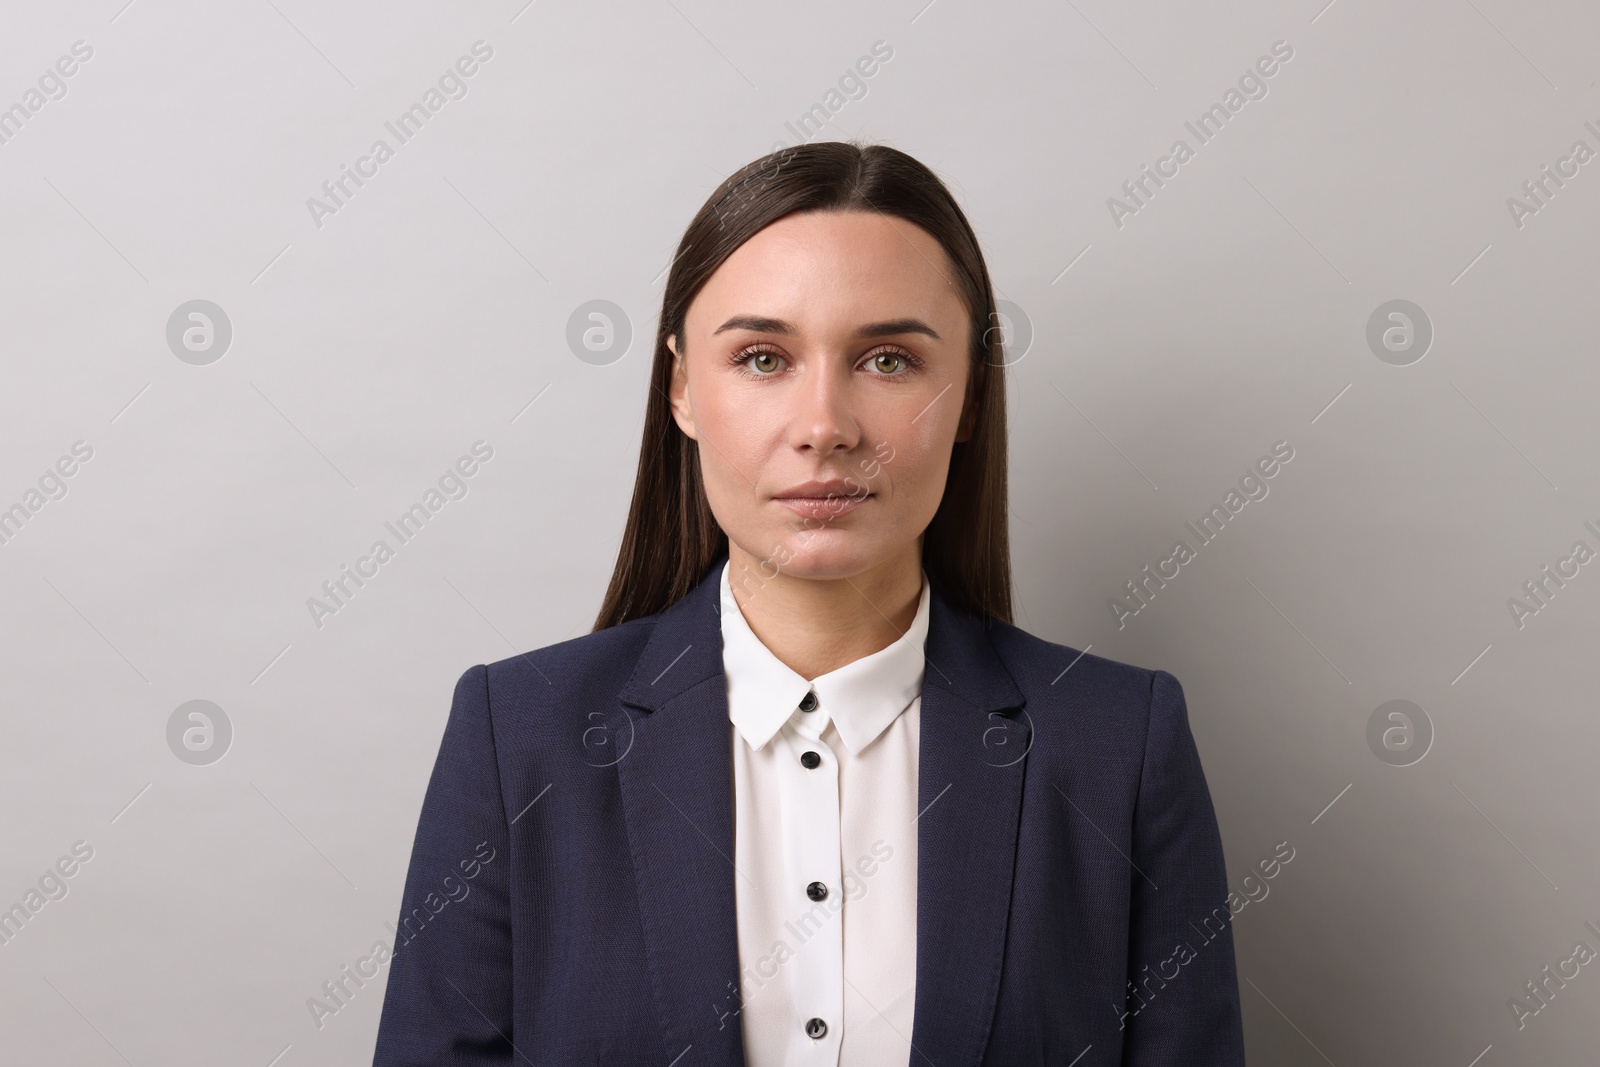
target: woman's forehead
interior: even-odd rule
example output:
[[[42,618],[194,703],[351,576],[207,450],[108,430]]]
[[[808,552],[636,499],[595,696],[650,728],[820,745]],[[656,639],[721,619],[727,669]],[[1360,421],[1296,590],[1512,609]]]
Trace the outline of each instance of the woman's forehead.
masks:
[[[774,333],[853,333],[890,320],[920,321],[945,337],[966,314],[944,250],[932,236],[906,220],[865,212],[790,215],[764,228],[727,258],[692,301],[687,313],[691,330],[719,333],[730,320],[770,320],[792,328],[765,330]]]

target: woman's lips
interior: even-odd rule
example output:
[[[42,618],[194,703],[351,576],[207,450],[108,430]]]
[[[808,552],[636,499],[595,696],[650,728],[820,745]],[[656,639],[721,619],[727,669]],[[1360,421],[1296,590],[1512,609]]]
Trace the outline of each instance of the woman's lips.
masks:
[[[839,495],[820,497],[791,497],[775,498],[776,502],[807,518],[825,521],[836,518],[848,513],[867,501],[873,498],[873,494],[843,496]]]

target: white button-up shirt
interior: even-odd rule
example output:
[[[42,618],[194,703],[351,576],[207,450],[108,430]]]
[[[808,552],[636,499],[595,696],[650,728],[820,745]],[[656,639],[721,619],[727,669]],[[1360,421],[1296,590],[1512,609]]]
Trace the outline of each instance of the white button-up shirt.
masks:
[[[918,742],[930,587],[925,571],[917,614],[908,631],[888,647],[809,681],[780,661],[754,634],[737,605],[726,565],[721,578],[721,622],[733,761],[737,924],[742,1004],[740,1018],[748,1067],[881,1067],[909,1062],[915,996]],[[761,578],[756,573],[740,589],[758,597]]]

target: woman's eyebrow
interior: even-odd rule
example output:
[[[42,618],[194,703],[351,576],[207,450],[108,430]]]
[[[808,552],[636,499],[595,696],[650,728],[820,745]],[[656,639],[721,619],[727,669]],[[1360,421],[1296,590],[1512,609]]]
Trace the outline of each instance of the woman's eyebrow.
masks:
[[[860,326],[853,335],[858,338],[869,338],[914,333],[924,334],[936,340],[942,340],[940,334],[923,321],[913,318],[903,318]],[[756,332],[792,335],[798,331],[786,320],[759,316],[741,315],[732,317],[714,331],[713,335],[733,329],[743,329]]]

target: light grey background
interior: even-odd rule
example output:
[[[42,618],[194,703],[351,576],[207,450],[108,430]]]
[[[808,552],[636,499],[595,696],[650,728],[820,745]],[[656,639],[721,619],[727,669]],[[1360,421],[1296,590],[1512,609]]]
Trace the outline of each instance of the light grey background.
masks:
[[[1600,564],[1588,564],[1520,629],[1506,603],[1599,525],[1595,276],[1600,160],[1588,164],[1519,228],[1506,201],[1600,125],[1593,7],[1489,0],[980,5],[954,0],[761,8],[705,0],[436,4],[113,1],[7,6],[0,42],[0,107],[16,103],[80,39],[94,53],[0,150],[5,387],[0,394],[0,508],[16,505],[78,440],[94,454],[0,551],[5,742],[0,748],[0,907],[10,907],[78,840],[95,853],[0,952],[0,1025],[8,1063],[342,1065],[369,1059],[387,970],[318,1027],[306,1002],[388,933],[453,684],[465,667],[586,633],[608,579],[630,494],[663,272],[686,222],[720,178],[769,149],[879,40],[894,52],[818,136],[880,140],[916,155],[950,182],[983,241],[998,288],[1030,321],[1035,338],[1010,375],[1017,622],[1042,637],[1174,674],[1182,681],[1224,836],[1232,887],[1283,841],[1296,852],[1235,925],[1250,1061],[1278,1065],[1563,1065],[1592,1056],[1600,965],[1587,966],[1519,1030],[1508,1002],[1600,925],[1595,805]],[[494,457],[320,629],[306,605],[480,439]],[[1121,629],[1109,604],[1281,439],[1295,458]],[[1106,205],[1279,40],[1294,57],[1120,228]],[[320,228],[306,205],[480,39],[494,56]],[[595,298],[616,302],[634,329],[632,349],[607,366],[579,360],[565,341],[570,314]],[[1367,318],[1393,298],[1416,302],[1436,333],[1421,361],[1394,367],[1367,346]],[[1367,745],[1368,718],[1396,698],[1423,708],[1436,736],[1421,762],[1393,767]],[[167,318],[196,298],[224,309],[234,337],[220,361],[192,366],[167,346]],[[197,767],[168,749],[168,719],[188,700],[214,701],[234,729],[225,757]]]

